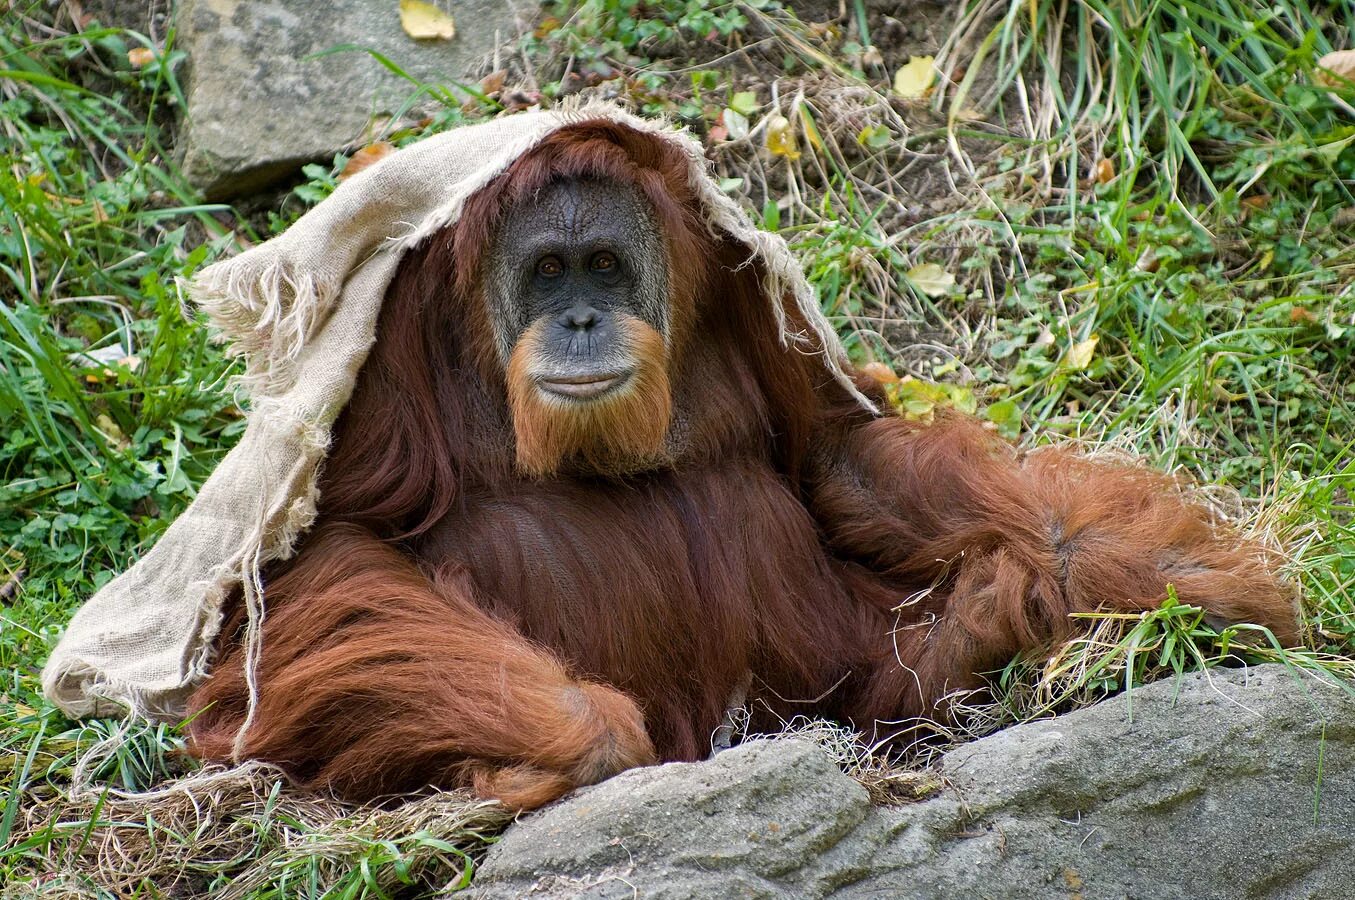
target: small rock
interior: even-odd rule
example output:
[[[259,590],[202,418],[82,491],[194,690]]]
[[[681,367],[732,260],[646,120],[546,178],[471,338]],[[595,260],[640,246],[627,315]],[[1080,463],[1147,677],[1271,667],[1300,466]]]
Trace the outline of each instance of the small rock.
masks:
[[[186,116],[182,138],[184,174],[211,199],[228,199],[262,188],[297,171],[306,162],[331,160],[335,153],[371,138],[369,124],[399,113],[416,88],[365,52],[354,50],[307,58],[347,43],[382,54],[420,81],[452,87],[500,45],[516,36],[512,7],[502,0],[442,0],[440,6],[458,21],[457,37],[444,41],[415,41],[402,30],[397,2],[386,0],[184,0],[179,13],[179,48],[187,51]]]

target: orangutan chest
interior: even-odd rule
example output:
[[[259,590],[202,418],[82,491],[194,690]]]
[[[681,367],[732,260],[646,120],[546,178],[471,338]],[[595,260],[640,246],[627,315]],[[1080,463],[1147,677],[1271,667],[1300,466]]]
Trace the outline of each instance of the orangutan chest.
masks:
[[[442,521],[417,551],[427,564],[461,566],[470,574],[478,603],[517,626],[528,637],[554,649],[580,669],[621,685],[658,666],[680,674],[719,659],[746,668],[769,628],[785,629],[812,619],[814,606],[838,590],[812,520],[793,494],[771,469],[746,463],[693,473],[668,473],[626,483],[567,480],[527,483],[516,493],[499,492],[480,502],[469,496],[463,510]]]

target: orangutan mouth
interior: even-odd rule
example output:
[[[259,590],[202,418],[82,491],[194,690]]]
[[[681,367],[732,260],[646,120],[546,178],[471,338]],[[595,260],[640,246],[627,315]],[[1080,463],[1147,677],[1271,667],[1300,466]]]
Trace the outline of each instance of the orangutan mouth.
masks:
[[[626,372],[618,373],[594,373],[566,376],[555,376],[539,380],[538,384],[541,389],[551,394],[575,400],[589,400],[597,398],[617,388],[629,379],[631,373]]]

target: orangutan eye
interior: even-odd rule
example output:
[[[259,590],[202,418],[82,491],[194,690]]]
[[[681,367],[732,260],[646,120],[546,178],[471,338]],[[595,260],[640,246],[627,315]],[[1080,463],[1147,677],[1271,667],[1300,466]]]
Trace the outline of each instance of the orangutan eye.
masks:
[[[553,256],[548,256],[541,259],[537,264],[537,273],[543,277],[552,278],[558,277],[563,274],[563,266],[559,259]]]
[[[614,270],[617,264],[617,260],[611,253],[605,252],[600,252],[593,257],[590,263],[591,267],[594,271],[607,272]]]

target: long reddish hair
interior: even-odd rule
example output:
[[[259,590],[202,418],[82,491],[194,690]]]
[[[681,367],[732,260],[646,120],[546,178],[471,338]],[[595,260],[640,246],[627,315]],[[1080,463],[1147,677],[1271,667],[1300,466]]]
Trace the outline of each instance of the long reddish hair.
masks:
[[[786,354],[761,288],[761,270],[744,247],[709,230],[689,183],[690,163],[684,152],[669,142],[605,119],[557,130],[466,202],[457,224],[408,254],[385,302],[378,330],[378,341],[358,387],[339,424],[322,491],[322,512],[407,537],[425,532],[454,506],[462,482],[500,483],[515,476],[508,466],[506,388],[480,286],[484,257],[507,207],[559,179],[599,178],[637,185],[653,206],[669,259],[671,328],[668,353],[674,367],[674,392],[699,403],[704,430],[717,441],[735,420],[745,428],[749,404],[762,419],[764,433],[775,433],[793,478],[799,468],[798,453],[814,424],[814,390],[833,387],[812,353]],[[720,379],[697,371],[687,354],[696,331],[703,351],[721,354]],[[721,448],[702,445],[699,434],[684,447],[693,460],[709,459]],[[357,435],[355,423],[380,423],[380,436]],[[720,273],[718,296],[712,296],[713,274]],[[729,374],[749,378],[749,383],[730,383]]]
[[[1151,609],[1173,585],[1181,599],[1232,621],[1261,622],[1284,641],[1295,635],[1291,594],[1274,578],[1264,552],[1215,526],[1165,478],[1056,451],[1023,456],[970,418],[946,415],[930,426],[867,414],[814,356],[785,346],[747,248],[708,229],[688,183],[688,159],[661,139],[609,122],[585,122],[555,133],[469,201],[457,223],[405,255],[384,301],[377,340],[342,419],[321,485],[320,520],[295,559],[269,570],[257,713],[245,743],[245,754],[283,764],[298,778],[361,799],[428,784],[469,786],[512,805],[532,806],[633,765],[703,757],[736,687],[752,685],[757,707],[773,716],[826,715],[868,730],[914,716],[944,716],[949,692],[979,686],[984,671],[1072,632],[1074,611]],[[643,471],[532,478],[520,472],[514,415],[534,415],[528,403],[513,408],[478,283],[503,210],[557,178],[600,177],[639,185],[652,202],[667,244],[675,341],[649,353],[671,387],[664,459]],[[222,635],[217,670],[192,698],[194,747],[206,758],[228,757],[249,701],[238,605]],[[631,422],[630,447],[652,444],[643,423]]]

